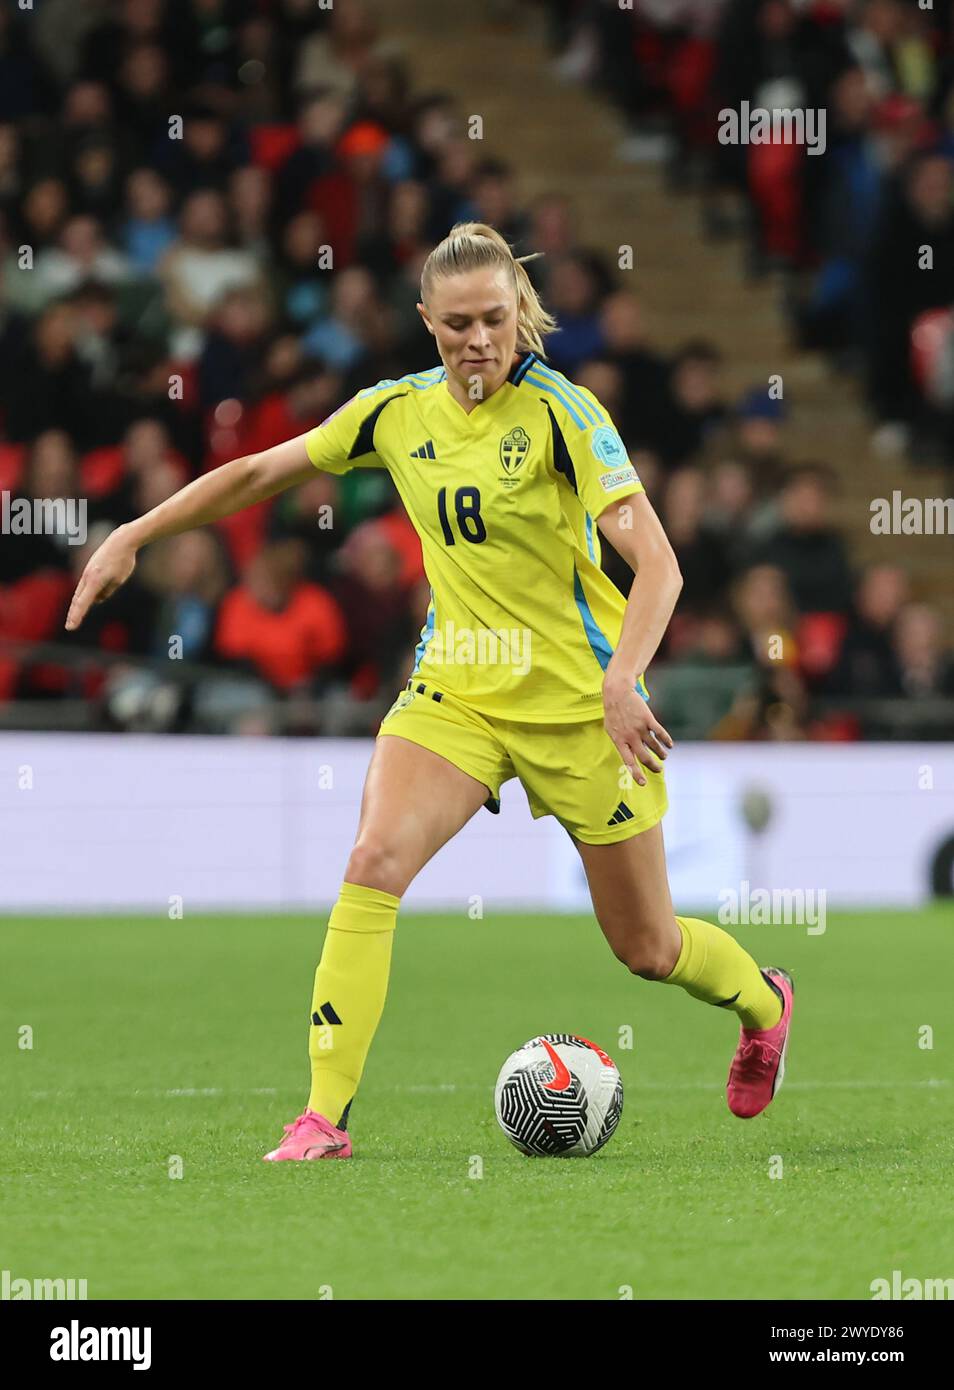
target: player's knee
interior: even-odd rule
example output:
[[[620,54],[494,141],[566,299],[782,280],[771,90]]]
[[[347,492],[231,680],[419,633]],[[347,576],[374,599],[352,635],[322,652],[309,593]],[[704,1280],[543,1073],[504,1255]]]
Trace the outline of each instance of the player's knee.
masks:
[[[674,970],[680,950],[668,934],[650,928],[645,931],[627,935],[623,942],[614,948],[614,953],[630,972],[648,980],[660,981],[666,979]]]
[[[388,844],[386,840],[375,837],[366,837],[357,842],[351,850],[345,874],[345,881],[380,890],[401,897],[406,889],[406,869],[394,847]]]

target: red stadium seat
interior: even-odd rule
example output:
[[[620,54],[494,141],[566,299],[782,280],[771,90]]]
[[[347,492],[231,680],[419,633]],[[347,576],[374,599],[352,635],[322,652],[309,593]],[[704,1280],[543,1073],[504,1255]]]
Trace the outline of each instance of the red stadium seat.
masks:
[[[293,124],[263,124],[252,127],[250,133],[250,143],[252,163],[275,172],[282,167],[290,156],[300,146],[300,135],[297,127]]]
[[[6,490],[14,493],[20,484],[24,469],[26,457],[26,446],[21,444],[3,443],[0,446],[0,491]]]
[[[810,722],[806,729],[807,737],[814,742],[858,742],[862,737],[861,722],[855,714],[831,714]]]
[[[419,537],[402,507],[376,519],[375,525],[385,532],[389,540],[401,556],[401,569],[399,581],[402,587],[409,588],[424,576],[423,559]]]
[[[943,352],[954,331],[954,310],[947,308],[932,308],[918,315],[913,322],[910,333],[910,355],[912,374],[922,394],[934,398],[938,370],[941,365]]]
[[[316,419],[307,421],[298,420],[290,413],[288,393],[281,391],[274,391],[264,397],[257,403],[246,408],[239,425],[239,436],[238,455],[248,455],[264,451],[273,446],[276,441],[294,437],[320,422]]]
[[[263,546],[267,534],[268,518],[274,499],[268,499],[214,523],[225,543],[235,569],[240,575]]]
[[[56,570],[44,569],[4,586],[0,586],[0,635],[23,641],[42,641],[52,634],[64,612],[64,607],[73,587],[73,579],[69,574]]]
[[[120,484],[124,470],[123,450],[118,446],[110,446],[94,450],[83,456],[80,462],[80,485],[83,494],[89,498],[99,497],[110,493]]]
[[[52,638],[64,614],[65,606],[73,587],[71,575],[47,569],[25,577],[9,585],[0,585],[0,637],[27,642],[43,641]],[[22,658],[0,654],[0,702],[12,700],[15,696],[20,676],[25,664]]]
[[[748,166],[750,191],[760,217],[764,249],[769,254],[797,260],[802,246],[802,197],[800,167],[804,156],[802,148],[793,143],[750,144],[748,152]]]
[[[12,700],[15,694],[20,667],[18,662],[0,655],[0,703],[6,703]]]
[[[715,64],[715,46],[709,41],[701,39],[688,39],[676,47],[669,59],[666,70],[666,87],[677,111],[683,116],[686,129],[695,144],[704,144],[711,138],[712,122],[708,119],[709,89]]]
[[[847,627],[847,616],[837,612],[815,612],[802,615],[797,631],[797,639],[800,671],[809,678],[825,675],[833,669],[839,658]]]
[[[351,265],[354,259],[358,222],[358,194],[353,180],[345,173],[337,171],[312,181],[307,190],[306,199],[307,206],[321,216],[328,240],[333,249],[335,268],[344,268]]]
[[[380,673],[376,665],[370,662],[364,662],[354,673],[350,679],[348,689],[351,697],[360,700],[367,700],[373,697],[380,689],[381,681]]]

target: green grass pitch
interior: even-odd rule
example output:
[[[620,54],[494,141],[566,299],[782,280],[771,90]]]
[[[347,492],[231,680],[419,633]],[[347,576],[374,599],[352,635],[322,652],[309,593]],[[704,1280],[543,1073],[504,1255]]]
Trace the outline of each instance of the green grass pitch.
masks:
[[[87,1278],[89,1298],[320,1299],[540,1299],[697,1298],[867,1298],[877,1277],[946,1277],[952,1273],[950,1165],[954,1107],[950,1030],[950,911],[940,907],[914,913],[831,914],[823,936],[792,926],[738,928],[737,936],[763,963],[784,965],[795,974],[796,1004],[785,1087],[764,1116],[743,1123],[727,1112],[724,1087],[738,1021],[671,988],[637,979],[612,957],[591,917],[401,915],[388,1003],[350,1119],[356,1155],[352,1161],[270,1165],[260,1161],[307,1099],[307,1014],[324,919],[209,915],[174,921],[134,916],[0,921],[4,965],[0,1263],[15,1278]],[[613,1140],[591,1160],[528,1160],[508,1144],[494,1120],[491,1090],[508,1052],[537,1033],[575,1031],[598,1041],[620,1065],[625,1087],[623,1118]],[[17,1046],[21,1026],[33,1028],[33,1049]],[[924,1024],[934,1028],[933,1048],[918,1046]],[[772,1156],[781,1155],[783,1177],[769,1177]],[[633,1031],[632,1051],[619,1045],[626,1025]],[[178,1155],[183,1177],[168,1176]]]

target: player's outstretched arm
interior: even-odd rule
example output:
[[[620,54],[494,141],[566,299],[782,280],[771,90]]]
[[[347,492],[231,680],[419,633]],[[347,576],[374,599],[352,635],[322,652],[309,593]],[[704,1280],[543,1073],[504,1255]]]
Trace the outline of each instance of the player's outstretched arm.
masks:
[[[304,434],[260,453],[236,459],[196,479],[144,515],[116,529],[90,557],[74,593],[65,623],[66,630],[77,630],[91,606],[110,597],[132,574],[139,548],[151,542],[214,522],[305,481],[315,473],[305,448]]]

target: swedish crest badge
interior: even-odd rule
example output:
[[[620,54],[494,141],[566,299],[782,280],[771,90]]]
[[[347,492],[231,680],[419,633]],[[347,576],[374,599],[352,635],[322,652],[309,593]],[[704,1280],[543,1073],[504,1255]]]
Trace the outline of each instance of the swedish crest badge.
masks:
[[[525,459],[529,450],[531,441],[525,430],[518,425],[502,438],[500,445],[500,460],[507,473],[512,474],[518,469]]]

